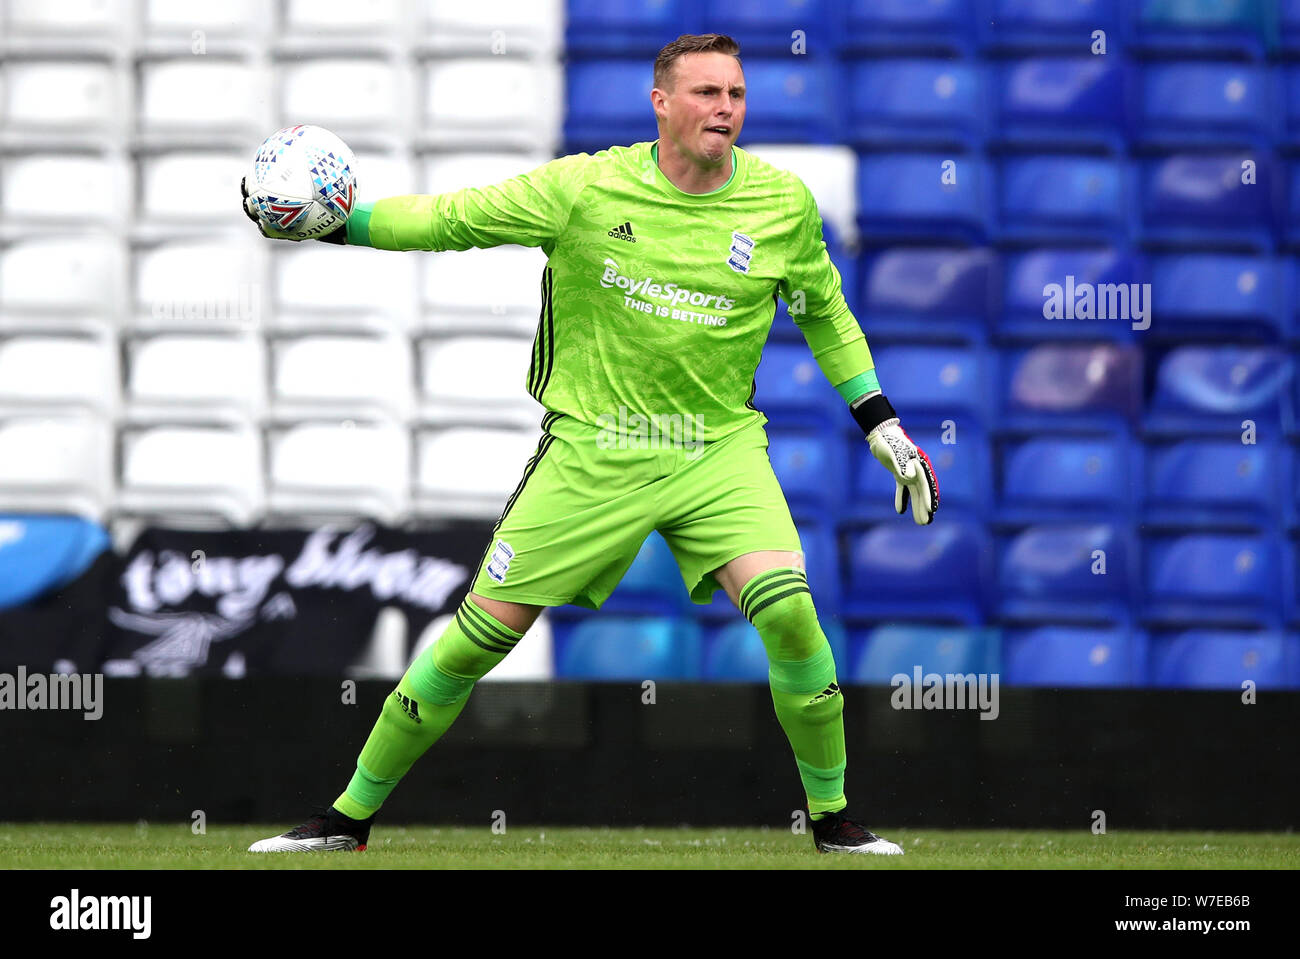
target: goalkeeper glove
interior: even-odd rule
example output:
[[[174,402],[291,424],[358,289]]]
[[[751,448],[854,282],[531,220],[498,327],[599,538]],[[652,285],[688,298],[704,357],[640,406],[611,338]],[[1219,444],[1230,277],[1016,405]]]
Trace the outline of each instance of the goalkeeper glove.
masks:
[[[900,515],[905,514],[910,499],[914,521],[919,525],[930,525],[939,504],[939,489],[933,468],[927,455],[915,445],[902,428],[896,412],[883,394],[877,392],[855,402],[851,408],[854,417],[865,433],[872,453],[893,475],[896,481],[894,509]]]
[[[303,239],[290,233],[280,231],[267,225],[257,214],[255,205],[249,197],[246,185],[246,178],[241,178],[240,188],[242,201],[242,207],[245,215],[257,225],[259,230],[264,237],[275,239],[283,239],[296,241]],[[342,221],[338,227],[326,234],[311,238],[329,243],[346,244],[346,221]]]

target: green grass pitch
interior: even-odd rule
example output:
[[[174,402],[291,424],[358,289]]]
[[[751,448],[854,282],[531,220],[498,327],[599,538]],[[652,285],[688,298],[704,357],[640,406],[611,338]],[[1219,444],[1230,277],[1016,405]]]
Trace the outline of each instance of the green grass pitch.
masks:
[[[983,830],[971,831],[880,827],[880,833],[904,846],[904,857],[818,855],[810,837],[776,829],[695,828],[561,828],[511,826],[500,836],[489,828],[376,826],[365,853],[251,854],[245,851],[252,841],[282,832],[286,826],[210,826],[205,835],[194,835],[187,824],[0,824],[0,869],[394,869],[517,868],[744,869],[1154,869],[1300,868],[1300,835],[1208,832],[1124,832]]]

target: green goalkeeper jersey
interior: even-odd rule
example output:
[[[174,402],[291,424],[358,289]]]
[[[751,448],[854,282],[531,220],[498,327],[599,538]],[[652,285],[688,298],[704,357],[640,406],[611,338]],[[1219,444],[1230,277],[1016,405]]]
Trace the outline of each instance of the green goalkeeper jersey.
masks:
[[[865,337],[842,296],[840,275],[829,258],[815,201],[801,179],[735,147],[732,174],[725,186],[704,195],[680,191],[659,169],[652,142],[559,158],[496,185],[431,195],[398,196],[359,206],[347,223],[347,243],[389,250],[454,250],[512,244],[542,248],[547,257],[541,288],[541,315],[527,378],[528,390],[546,409],[601,428],[634,418],[692,417],[697,441],[715,441],[763,417],[753,404],[755,373],[779,296],[788,304],[822,371],[848,401],[877,388]]]

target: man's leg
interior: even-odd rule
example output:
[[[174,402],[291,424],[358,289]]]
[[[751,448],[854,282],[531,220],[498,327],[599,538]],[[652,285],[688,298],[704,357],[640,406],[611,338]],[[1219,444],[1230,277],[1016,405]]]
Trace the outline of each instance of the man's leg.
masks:
[[[843,699],[838,686],[833,655],[819,623],[803,567],[802,555],[796,552],[767,550],[746,553],[713,572],[718,582],[759,633],[769,658],[769,682],[776,715],[791,745],[806,794],[810,814],[814,819],[845,808],[844,779],[846,762],[843,720]]]
[[[437,641],[411,665],[387,701],[359,756],[356,771],[343,794],[336,799],[333,807],[351,819],[364,820],[374,815],[412,765],[444,734],[464,708],[474,684],[502,660],[530,627],[544,607],[489,599],[471,592]]]

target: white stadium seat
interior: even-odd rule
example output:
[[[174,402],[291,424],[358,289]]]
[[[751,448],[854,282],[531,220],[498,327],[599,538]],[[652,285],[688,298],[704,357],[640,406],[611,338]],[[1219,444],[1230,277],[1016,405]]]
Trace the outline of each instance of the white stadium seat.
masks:
[[[777,167],[794,172],[807,185],[816,200],[824,222],[830,224],[838,237],[850,247],[856,244],[858,235],[856,219],[857,201],[857,156],[848,146],[822,145],[758,144],[744,146],[748,151]]]
[[[258,432],[249,425],[238,427],[204,427],[166,426],[125,432],[122,442],[122,482],[117,505],[119,513],[135,516],[216,517],[233,526],[247,526],[257,521],[263,508],[262,449]]]
[[[532,341],[526,338],[486,337],[457,337],[424,341],[420,347],[421,372],[420,383],[424,418],[430,421],[468,423],[496,423],[526,428],[540,423],[544,410],[526,391],[526,376],[532,357]]]
[[[263,72],[247,61],[190,56],[184,59],[170,59],[144,63],[140,68],[140,124],[148,130],[196,132],[263,131],[262,137],[272,132],[268,122],[268,95]],[[255,144],[250,144],[249,157],[253,151]]]
[[[0,421],[0,511],[70,513],[98,519],[103,517],[111,495],[112,479],[112,430],[108,423],[98,417],[88,416],[24,417]]]
[[[162,335],[145,337],[128,343],[126,389],[132,420],[174,420],[178,418],[221,420],[255,418],[263,414],[265,407],[265,359],[262,341],[256,335]]]
[[[130,0],[61,0],[53,3],[48,0],[8,0],[8,25],[14,34],[51,32],[58,33],[110,33],[122,27],[128,20]]]
[[[551,151],[558,140],[562,109],[562,79],[559,65],[553,62],[534,62],[497,57],[431,61],[425,68],[425,99],[424,118],[430,142],[445,149],[495,145],[513,149]]]
[[[143,156],[140,161],[141,175],[141,213],[147,217],[187,224],[200,217],[235,222],[232,218],[240,216],[235,195],[241,177],[249,170],[252,150],[248,156],[212,151],[182,151]]]
[[[411,415],[413,385],[410,343],[405,337],[320,335],[278,339],[271,343],[272,397],[278,419],[324,415],[331,410],[341,417],[353,412],[407,418]]]
[[[369,0],[361,4],[353,0],[286,0],[284,11],[284,25],[288,30],[310,33],[318,31],[347,31],[350,35],[359,32],[384,32],[400,21],[401,7],[399,0]]]
[[[243,34],[254,38],[265,29],[274,6],[262,0],[223,0],[219,4],[204,0],[145,0],[145,28],[152,34],[179,34],[190,40],[195,30],[221,37]]]
[[[0,339],[0,408],[22,410],[40,406],[78,406],[109,417],[114,413],[118,400],[118,368],[116,343],[107,337],[30,335]]]
[[[128,169],[123,161],[104,155],[65,155],[45,153],[12,156],[4,165],[0,185],[0,197],[3,201],[2,213],[5,219],[44,221],[98,221],[120,226],[128,210],[131,193]]]
[[[403,314],[412,312],[417,306],[418,281],[417,270],[419,257],[388,251],[365,250],[320,243],[284,243],[277,246],[273,263],[277,304],[288,309],[308,309],[326,311],[376,311]]]
[[[262,297],[260,253],[264,253],[260,237],[255,236],[245,242],[188,241],[165,244],[137,251],[135,259],[137,322],[146,328],[197,329],[249,329],[261,321]]]
[[[524,54],[554,56],[558,54],[564,17],[563,0],[479,0],[470,4],[460,0],[422,0],[428,44],[438,50],[515,56]]]
[[[122,81],[108,62],[61,60],[26,61],[11,60],[5,64],[5,126],[42,130],[67,130],[79,133],[117,126],[123,114]]]
[[[390,129],[399,117],[398,69],[388,61],[380,59],[345,59],[323,58],[285,65],[278,70],[281,86],[281,125],[304,123],[321,125],[331,129],[375,128]]]
[[[111,314],[120,309],[123,295],[126,255],[120,240],[106,238],[43,238],[21,241],[0,252],[0,306],[7,311],[27,310],[94,311]]]
[[[383,198],[419,192],[412,163],[406,155],[372,148],[363,141],[349,144],[354,150],[357,194],[359,201],[370,202]]]
[[[538,429],[526,430],[483,429],[467,427],[420,433],[417,437],[416,510],[425,515],[489,519],[498,517],[523,474],[526,464],[535,451],[540,433]]]
[[[467,328],[480,331],[505,329],[522,334],[535,331],[541,303],[541,283],[546,257],[539,249],[510,245],[486,249],[474,249],[429,254],[424,259],[424,299],[432,314],[428,323],[430,330],[438,332],[454,328]]]
[[[270,510],[276,517],[315,518],[326,516],[366,517],[393,524],[405,516],[409,503],[410,471],[410,446],[408,430],[394,422],[349,422],[341,423],[302,423],[270,434]]]
[[[430,155],[424,163],[424,193],[437,194],[455,191],[463,188],[489,186],[532,170],[548,161],[550,157],[535,153],[503,152],[458,152]]]

